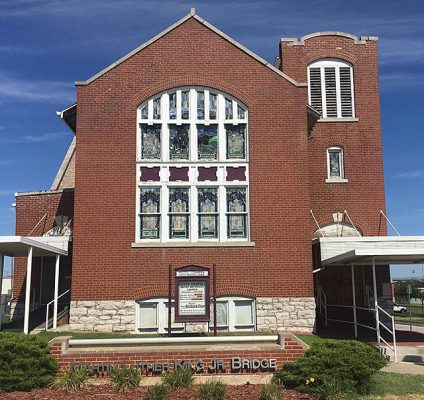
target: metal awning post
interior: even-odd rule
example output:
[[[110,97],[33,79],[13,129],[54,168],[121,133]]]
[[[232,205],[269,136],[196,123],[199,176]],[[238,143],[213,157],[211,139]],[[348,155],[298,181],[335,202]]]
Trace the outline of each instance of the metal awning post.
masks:
[[[24,333],[27,334],[29,333],[29,322],[30,300],[30,293],[31,285],[32,269],[33,247],[29,245],[28,249],[27,264],[26,288],[25,300],[24,317]]]
[[[376,280],[375,261],[375,257],[372,257],[372,268],[373,282],[374,302],[374,310],[376,322],[377,343],[379,347],[380,345],[380,324],[379,320],[378,303],[377,287]]]
[[[59,271],[60,263],[60,255],[56,254],[55,275],[54,297],[53,318],[53,329],[57,329],[57,321],[58,305],[58,301],[59,281],[59,275],[60,269]]]
[[[354,331],[354,335],[356,339],[358,336],[357,318],[356,301],[355,281],[354,268],[354,264],[352,264],[351,267],[352,287],[352,297],[353,313]]]
[[[0,255],[0,330],[1,332],[2,316],[2,285],[3,281],[4,263],[4,256],[1,252]]]

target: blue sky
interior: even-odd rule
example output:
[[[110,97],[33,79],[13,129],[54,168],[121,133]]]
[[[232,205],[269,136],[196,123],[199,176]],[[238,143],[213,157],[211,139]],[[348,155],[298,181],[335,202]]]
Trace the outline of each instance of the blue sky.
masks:
[[[57,117],[54,111],[63,109],[75,101],[74,80],[85,80],[150,38],[189,12],[190,7],[195,7],[198,14],[247,47],[272,63],[277,53],[280,37],[299,37],[315,31],[337,30],[355,34],[379,36],[380,85],[387,206],[388,215],[402,235],[424,235],[424,163],[423,159],[424,107],[424,0],[358,0],[354,2],[322,0],[300,1],[225,1],[85,0],[0,0],[0,235],[14,234],[14,192],[49,188],[72,138],[71,133]],[[394,275],[411,276],[413,268],[394,267]],[[422,266],[415,266],[415,276],[421,275]]]

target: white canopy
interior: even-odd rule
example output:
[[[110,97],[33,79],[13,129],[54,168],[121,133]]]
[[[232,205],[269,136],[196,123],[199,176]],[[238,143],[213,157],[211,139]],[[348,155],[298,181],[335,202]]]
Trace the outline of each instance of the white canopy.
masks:
[[[390,237],[386,236],[362,237],[342,237],[320,238],[316,240],[319,241],[321,254],[321,262],[323,266],[336,265],[350,265],[355,264],[370,265],[374,262],[377,265],[424,263],[424,236],[397,236]]]
[[[57,254],[67,256],[68,252],[69,237],[65,236],[57,236],[53,237],[49,236],[43,237],[7,236],[0,236],[0,254],[13,257],[27,256],[29,247],[33,247],[33,256],[53,256]]]

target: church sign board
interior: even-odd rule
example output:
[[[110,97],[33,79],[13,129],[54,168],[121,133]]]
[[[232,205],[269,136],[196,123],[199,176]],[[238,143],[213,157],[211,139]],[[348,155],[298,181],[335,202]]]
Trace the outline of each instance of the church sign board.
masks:
[[[176,275],[175,279],[176,285],[176,305],[175,322],[210,322],[210,280],[209,271],[207,268],[195,266],[188,266],[176,269]]]

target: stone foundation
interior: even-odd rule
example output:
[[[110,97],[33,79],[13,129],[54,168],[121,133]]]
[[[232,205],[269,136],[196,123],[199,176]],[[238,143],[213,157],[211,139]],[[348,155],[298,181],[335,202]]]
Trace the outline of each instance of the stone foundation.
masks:
[[[118,301],[71,301],[70,310],[70,329],[78,331],[113,332],[135,331],[135,317],[136,303],[133,301],[116,300]]]
[[[256,301],[257,327],[258,331],[277,331],[306,332],[310,333],[313,331],[315,322],[315,299],[312,297],[300,298],[292,297],[288,298],[258,297]]]

